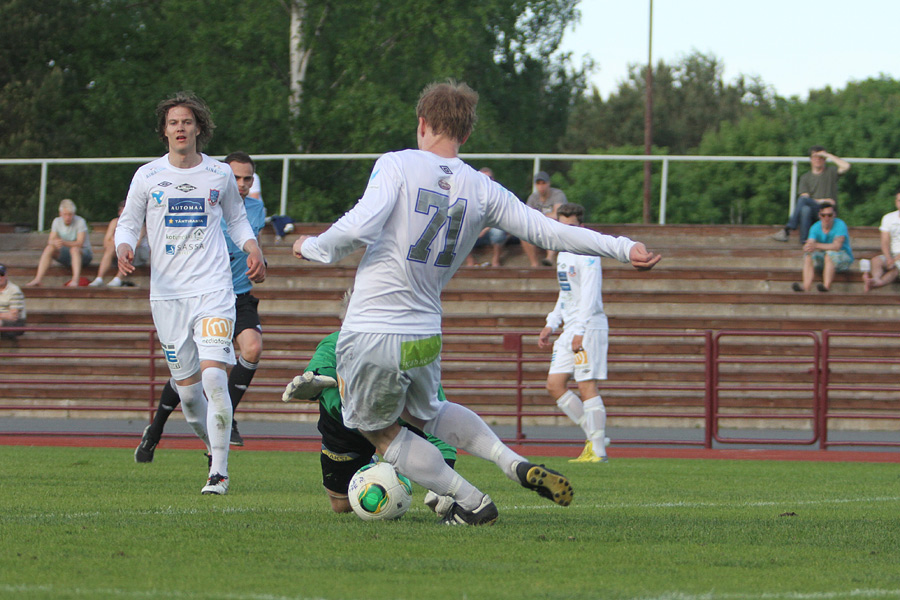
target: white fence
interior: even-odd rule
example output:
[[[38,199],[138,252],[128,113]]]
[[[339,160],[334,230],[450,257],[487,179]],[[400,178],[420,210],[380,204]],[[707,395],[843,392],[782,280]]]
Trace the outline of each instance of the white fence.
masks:
[[[788,215],[793,211],[796,195],[799,163],[808,161],[808,157],[748,156],[626,155],[546,154],[475,153],[459,155],[465,160],[527,160],[533,162],[533,173],[541,171],[541,160],[564,161],[615,161],[662,162],[659,204],[659,224],[665,224],[669,163],[674,162],[736,162],[791,163],[791,172],[788,199]],[[44,230],[46,206],[47,176],[49,165],[146,163],[159,157],[123,157],[119,158],[45,158],[23,159],[0,159],[0,165],[39,165],[41,169],[38,212],[38,230]],[[270,154],[253,156],[255,161],[282,161],[279,214],[286,214],[290,163],[294,161],[327,160],[376,160],[381,154]],[[900,165],[900,159],[876,158],[844,158],[847,162],[865,164],[887,164]]]

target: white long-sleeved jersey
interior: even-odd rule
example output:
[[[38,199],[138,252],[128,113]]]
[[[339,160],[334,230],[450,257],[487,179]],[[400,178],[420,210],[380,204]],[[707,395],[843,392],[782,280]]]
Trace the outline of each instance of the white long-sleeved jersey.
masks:
[[[313,261],[333,263],[363,245],[368,246],[358,268],[354,290],[343,325],[343,330],[376,333],[436,334],[441,331],[441,291],[471,251],[480,231],[486,226],[497,227],[542,248],[611,257],[627,263],[635,242],[561,224],[528,207],[510,192],[457,158],[447,159],[427,151],[405,150],[384,155],[376,161],[365,193],[355,206],[321,235],[306,240],[301,249],[303,256]]]
[[[150,300],[184,298],[233,287],[226,242],[221,225],[224,217],[232,240],[241,248],[250,239],[255,239],[231,169],[226,165],[203,154],[200,165],[187,170],[172,166],[166,155],[139,168],[133,178],[124,209],[117,224],[115,235],[116,246],[125,243],[134,248],[146,219],[147,236],[151,249]]]
[[[560,292],[554,309],[547,315],[546,323],[554,332],[562,325],[566,331],[571,331],[576,335],[584,335],[586,329],[608,329],[608,320],[603,308],[602,291],[602,271],[600,258],[593,256],[582,256],[563,251],[557,255],[557,275]]]

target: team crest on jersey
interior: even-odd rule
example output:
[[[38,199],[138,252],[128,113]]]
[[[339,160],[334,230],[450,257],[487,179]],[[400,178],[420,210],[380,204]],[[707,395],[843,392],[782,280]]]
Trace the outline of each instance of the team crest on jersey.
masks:
[[[440,165],[441,170],[448,175],[452,175],[453,174],[451,169],[448,166],[444,165]]]
[[[208,199],[210,206],[214,206],[218,203],[219,199],[219,190],[211,189],[209,199]]]
[[[442,189],[446,191],[448,191],[451,189],[451,185],[447,178],[440,178],[438,181],[438,186]]]
[[[196,189],[196,187],[191,185],[187,183],[185,183],[176,187],[175,189],[182,192],[187,193]]]
[[[157,206],[161,206],[163,203],[166,194],[162,190],[158,190],[151,193],[151,197],[156,201]]]

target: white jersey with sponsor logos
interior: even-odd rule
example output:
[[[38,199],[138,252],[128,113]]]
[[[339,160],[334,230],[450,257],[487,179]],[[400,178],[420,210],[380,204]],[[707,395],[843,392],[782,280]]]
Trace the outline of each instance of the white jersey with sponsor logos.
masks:
[[[125,242],[134,248],[146,219],[147,236],[151,249],[151,300],[183,298],[233,287],[226,242],[222,229],[223,217],[234,242],[241,248],[247,240],[255,238],[232,172],[228,166],[203,154],[199,165],[188,170],[171,166],[166,155],[139,168],[133,178],[124,209],[116,227],[115,246]]]
[[[509,191],[457,158],[447,159],[426,151],[406,150],[383,155],[376,163],[364,195],[354,207],[320,236],[308,239],[302,246],[303,257],[320,262],[335,262],[361,246],[368,246],[358,268],[354,291],[342,329],[357,332],[432,334],[441,331],[441,291],[472,249],[480,231],[486,226],[496,227],[543,248],[612,257],[627,263],[634,241],[599,234],[588,229],[561,224],[528,207]]]
[[[552,312],[547,315],[546,324],[556,331],[560,326],[576,335],[584,335],[586,329],[608,329],[608,320],[603,308],[602,293],[602,273],[600,257],[582,256],[563,251],[557,255],[557,275],[560,291],[557,302]]]

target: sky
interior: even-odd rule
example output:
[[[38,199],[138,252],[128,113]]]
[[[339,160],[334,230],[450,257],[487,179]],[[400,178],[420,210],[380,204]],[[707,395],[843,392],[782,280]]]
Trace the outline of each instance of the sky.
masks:
[[[740,75],[761,77],[779,96],[807,98],[810,89],[842,89],[850,82],[883,75],[900,80],[900,0],[818,0],[814,2],[795,0],[653,0],[652,61],[673,64],[695,50],[716,56],[724,67],[724,80],[730,82]],[[589,80],[606,99],[627,77],[629,63],[647,64],[650,0],[581,0],[581,22],[564,34],[562,50],[571,52],[576,65],[585,54],[594,60],[596,68]]]

